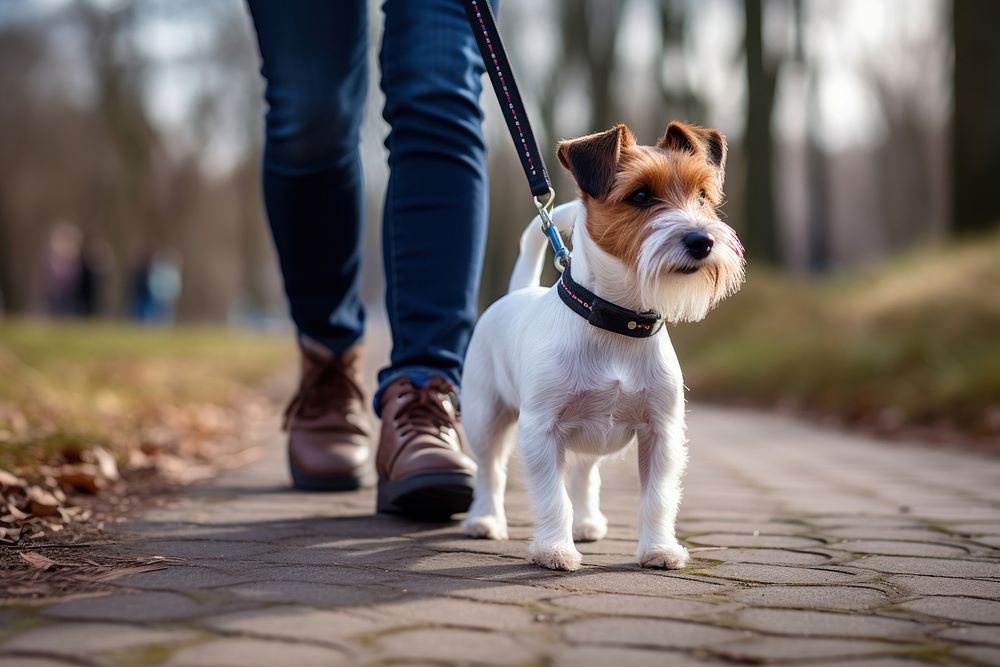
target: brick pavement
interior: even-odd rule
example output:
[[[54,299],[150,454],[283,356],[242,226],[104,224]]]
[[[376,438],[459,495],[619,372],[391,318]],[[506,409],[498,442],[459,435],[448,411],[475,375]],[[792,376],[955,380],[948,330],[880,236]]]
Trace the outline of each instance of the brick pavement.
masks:
[[[289,492],[281,443],[274,439],[259,461],[127,526],[113,552],[123,555],[164,555],[184,559],[167,569],[119,578],[112,594],[47,605],[0,608],[0,665],[297,665],[363,664],[606,665],[770,663],[828,665],[1000,664],[1000,461],[939,449],[875,442],[751,412],[695,406],[690,409],[691,460],[678,528],[694,560],[681,572],[641,571],[634,562],[637,485],[634,454],[605,466],[605,509],[611,524],[607,540],[581,546],[585,567],[573,574],[547,572],[524,562],[530,521],[526,496],[516,474],[509,500],[510,542],[466,540],[457,524],[423,524],[372,515],[373,491],[334,495]]]

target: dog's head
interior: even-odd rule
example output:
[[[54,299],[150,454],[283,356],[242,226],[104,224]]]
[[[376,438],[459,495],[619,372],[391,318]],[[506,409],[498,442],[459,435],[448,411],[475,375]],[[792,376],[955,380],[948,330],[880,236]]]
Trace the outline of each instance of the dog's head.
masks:
[[[743,248],[734,231],[720,220],[715,209],[721,205],[727,147],[725,138],[719,131],[673,121],[655,146],[638,146],[630,130],[623,124],[603,132],[559,143],[558,158],[576,179],[587,212],[586,227],[589,236],[600,249],[621,261],[636,277],[643,307],[655,308],[670,321],[699,321],[720,301],[738,290],[744,279]]]

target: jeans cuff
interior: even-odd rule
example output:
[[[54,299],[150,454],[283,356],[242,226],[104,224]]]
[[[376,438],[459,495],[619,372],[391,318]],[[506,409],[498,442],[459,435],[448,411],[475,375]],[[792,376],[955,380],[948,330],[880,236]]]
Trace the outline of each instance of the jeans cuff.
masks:
[[[455,374],[441,368],[417,366],[394,369],[383,370],[379,375],[379,385],[373,397],[373,409],[376,415],[381,417],[381,398],[384,391],[391,383],[401,377],[408,377],[415,386],[420,387],[432,377],[439,377],[454,385],[457,395],[460,389],[459,381]]]

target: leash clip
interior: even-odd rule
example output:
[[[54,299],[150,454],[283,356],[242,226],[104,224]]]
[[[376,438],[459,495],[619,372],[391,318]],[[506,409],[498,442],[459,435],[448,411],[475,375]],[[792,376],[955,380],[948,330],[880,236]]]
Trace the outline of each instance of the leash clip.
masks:
[[[537,196],[533,197],[534,203],[539,212],[542,230],[546,236],[554,252],[553,265],[561,273],[569,266],[570,254],[563,241],[557,228],[552,221],[551,214],[555,198],[555,191],[550,187],[547,199],[543,203]]]

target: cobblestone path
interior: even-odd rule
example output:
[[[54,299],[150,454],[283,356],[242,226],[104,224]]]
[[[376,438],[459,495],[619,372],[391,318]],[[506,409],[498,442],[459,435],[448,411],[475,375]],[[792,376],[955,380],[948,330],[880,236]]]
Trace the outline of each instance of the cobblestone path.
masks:
[[[547,572],[524,561],[530,522],[527,500],[516,474],[509,500],[512,540],[500,543],[465,539],[456,524],[423,524],[372,515],[373,492],[331,495],[289,492],[281,442],[275,439],[261,460],[125,527],[114,552],[131,556],[163,555],[183,559],[169,568],[117,579],[118,593],[42,606],[0,607],[0,665],[295,665],[555,665],[772,664],[857,665],[1000,664],[1000,462],[951,451],[869,441],[768,416],[695,405],[690,410],[691,457],[679,527],[694,559],[689,569],[670,573],[640,570],[634,561],[637,484],[634,455],[607,465],[604,507],[612,525],[607,540],[581,546],[585,567],[573,574]]]

